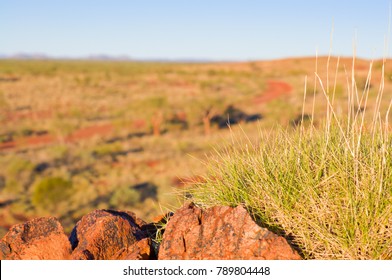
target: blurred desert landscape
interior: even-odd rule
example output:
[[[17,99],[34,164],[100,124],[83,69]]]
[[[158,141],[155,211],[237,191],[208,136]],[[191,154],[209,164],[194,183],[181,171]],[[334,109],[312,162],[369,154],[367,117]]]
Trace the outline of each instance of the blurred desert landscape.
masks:
[[[41,216],[53,216],[58,218],[68,234],[78,219],[95,209],[117,209],[133,211],[140,217],[147,220],[177,208],[184,202],[193,183],[202,180],[207,171],[204,162],[211,153],[239,144],[232,140],[232,135],[243,135],[257,143],[260,130],[267,131],[279,127],[294,129],[304,117],[305,124],[311,122],[317,127],[326,114],[327,106],[319,84],[315,82],[315,70],[323,80],[325,88],[334,91],[337,114],[346,114],[348,89],[351,85],[351,74],[353,70],[359,92],[369,86],[367,109],[374,109],[382,75],[383,61],[373,61],[371,84],[365,85],[371,61],[357,59],[353,67],[352,58],[340,58],[339,65],[337,57],[305,57],[274,60],[242,62],[157,62],[78,60],[28,60],[0,59],[0,210],[0,236],[4,235],[12,225]],[[389,101],[392,96],[392,67],[387,60],[385,67],[384,99]],[[389,103],[381,103],[381,111],[385,111]],[[305,76],[307,97],[304,104]]]

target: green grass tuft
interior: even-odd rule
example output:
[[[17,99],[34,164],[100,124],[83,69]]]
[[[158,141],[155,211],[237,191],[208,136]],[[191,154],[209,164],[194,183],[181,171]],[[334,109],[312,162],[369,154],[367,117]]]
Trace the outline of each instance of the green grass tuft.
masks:
[[[301,252],[306,259],[392,259],[392,140],[391,129],[388,123],[389,111],[385,113],[385,120],[381,119],[381,115],[376,106],[373,120],[368,118],[369,112],[353,109],[357,107],[366,107],[366,102],[369,91],[366,86],[362,96],[348,87],[349,107],[347,115],[343,117],[334,110],[333,95],[323,88],[321,79],[318,80],[326,99],[328,110],[324,124],[317,129],[311,125],[306,128],[302,125],[296,129],[279,129],[268,132],[261,132],[259,141],[255,145],[248,141],[242,142],[234,136],[232,147],[211,157],[207,163],[209,170],[204,182],[198,182],[192,192],[194,201],[202,206],[223,205],[244,205],[254,216],[259,223],[288,238]],[[381,101],[382,86],[379,95]]]

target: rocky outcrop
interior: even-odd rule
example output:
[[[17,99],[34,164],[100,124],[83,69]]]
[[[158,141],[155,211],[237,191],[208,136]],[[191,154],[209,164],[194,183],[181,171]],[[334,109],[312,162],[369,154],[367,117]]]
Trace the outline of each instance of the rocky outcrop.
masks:
[[[47,218],[37,218],[23,224],[19,224],[12,227],[0,242],[0,259],[10,259],[19,260],[24,259],[37,260],[41,259],[52,260],[59,260],[70,259],[71,253],[71,246],[66,235],[65,235],[62,227],[58,220],[52,217]]]
[[[150,249],[145,247],[151,242],[149,240],[138,242],[149,237],[141,228],[147,224],[137,217],[131,212],[123,212],[107,210],[95,210],[82,218],[76,225],[71,234],[70,239],[73,251],[72,258],[81,260],[88,259],[92,260],[105,259],[129,258],[138,259],[149,259],[150,253]]]
[[[223,206],[218,206],[203,210],[191,203],[185,205],[174,214],[166,227],[160,247],[159,252],[159,259],[173,260],[194,259],[206,260],[207,259],[262,259],[277,260],[290,259],[297,260],[301,258],[298,253],[292,249],[285,239],[256,224],[246,210],[241,205],[235,208]]]
[[[188,203],[174,213],[168,213],[160,217],[153,223],[148,224],[136,217],[134,213],[128,211],[96,210],[82,217],[73,230],[69,239],[65,235],[59,222],[54,218],[37,218],[26,223],[13,226],[0,242],[0,259],[64,259],[85,260],[112,259],[117,260],[180,259],[300,259],[299,254],[293,250],[285,239],[257,225],[244,208],[240,206],[236,207],[218,206],[203,210],[192,203]],[[163,234],[160,246],[153,238]]]

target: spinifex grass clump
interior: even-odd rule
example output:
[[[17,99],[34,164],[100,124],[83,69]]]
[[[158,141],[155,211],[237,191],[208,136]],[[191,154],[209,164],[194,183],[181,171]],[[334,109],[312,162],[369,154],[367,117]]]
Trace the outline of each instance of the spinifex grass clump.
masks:
[[[375,112],[355,110],[353,108],[366,108],[369,91],[370,71],[364,92],[358,94],[354,78],[348,88],[349,102],[348,114],[344,117],[339,117],[334,110],[332,90],[330,95],[325,89],[317,74],[318,82],[326,98],[328,110],[326,119],[321,127],[316,129],[312,124],[307,128],[301,125],[295,132],[281,129],[267,133],[262,133],[257,145],[243,144],[241,149],[228,149],[209,162],[210,170],[205,183],[197,183],[194,193],[194,200],[202,205],[245,205],[260,223],[287,237],[300,249],[305,258],[313,259],[392,259],[392,140],[391,129],[388,123],[389,109],[382,118],[379,111],[383,87],[381,85]]]

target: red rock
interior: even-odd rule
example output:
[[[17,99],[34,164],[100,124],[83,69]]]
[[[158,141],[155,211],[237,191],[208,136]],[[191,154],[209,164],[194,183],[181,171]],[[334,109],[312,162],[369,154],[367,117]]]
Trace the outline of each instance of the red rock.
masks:
[[[124,248],[117,252],[113,259],[120,260],[149,260],[152,254],[151,247],[151,239],[149,238],[145,238],[139,241],[138,241],[132,245],[127,248]]]
[[[149,239],[146,232],[141,228],[147,225],[142,220],[138,218],[131,212],[123,212],[108,210],[96,210],[84,216],[81,220],[77,223],[71,234],[70,240],[73,248],[72,259],[105,259],[128,258],[132,256],[136,259],[148,259],[150,251],[144,248],[139,248],[143,243],[137,243],[144,239]],[[143,241],[148,243],[149,241]]]
[[[203,210],[197,207],[193,204],[186,204],[173,215],[166,227],[161,245],[160,244],[158,259],[167,259],[171,260],[178,259],[257,259],[275,259],[279,260],[286,259],[292,259],[297,260],[301,259],[298,253],[292,249],[285,239],[256,224],[248,213],[241,205],[234,208],[225,206],[218,206]]]
[[[30,260],[34,259],[47,260],[59,260],[70,259],[71,249],[71,245],[67,237],[64,233],[62,226],[56,218],[50,217],[48,218],[37,218],[22,224],[18,224],[12,227],[0,242],[0,259],[19,259]]]

